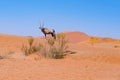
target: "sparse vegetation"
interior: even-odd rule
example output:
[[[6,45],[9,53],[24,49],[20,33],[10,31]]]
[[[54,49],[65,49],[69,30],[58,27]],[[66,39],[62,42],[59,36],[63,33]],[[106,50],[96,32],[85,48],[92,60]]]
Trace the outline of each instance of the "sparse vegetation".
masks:
[[[117,40],[116,43],[119,44],[120,44],[120,40]]]
[[[39,52],[41,54],[45,57],[50,58],[59,59],[64,57],[64,53],[65,53],[67,48],[68,48],[67,44],[68,40],[66,38],[64,34],[57,34],[57,39],[56,40],[52,37],[48,37],[46,40],[46,44],[45,42],[43,46],[43,44],[39,44],[37,47],[37,45],[33,45],[34,41],[34,38],[30,37],[27,42],[27,45],[22,45],[22,49],[21,50],[26,54],[24,55],[28,55],[35,52]]]
[[[34,41],[34,38],[30,37],[28,40],[28,41],[27,45],[25,45],[23,44],[21,49],[25,54],[27,56],[32,53],[37,52],[41,49],[42,46],[39,42],[39,45],[33,45]]]
[[[114,48],[120,48],[120,46],[118,45],[114,45]]]
[[[0,59],[6,59],[10,57],[10,55],[14,53],[15,52],[10,51],[5,53],[3,54],[4,53],[0,53]]]
[[[98,38],[94,37],[90,37],[89,40],[88,40],[91,45],[94,46],[95,43],[99,42]]]
[[[52,38],[51,37],[47,39],[47,45],[44,46],[42,51],[41,54],[42,52],[44,56],[50,58],[59,59],[64,57],[64,54],[67,48],[68,48],[67,44],[68,40],[66,38],[64,34],[57,34],[57,39],[56,40]]]
[[[114,48],[120,48],[120,40],[116,40],[116,45],[115,43]]]
[[[6,54],[0,54],[0,59],[4,59],[8,57],[7,56]]]

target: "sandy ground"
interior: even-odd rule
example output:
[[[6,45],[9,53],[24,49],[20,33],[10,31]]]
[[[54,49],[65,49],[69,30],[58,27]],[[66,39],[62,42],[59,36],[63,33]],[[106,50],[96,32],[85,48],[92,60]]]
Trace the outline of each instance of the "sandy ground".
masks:
[[[120,46],[120,44],[111,42],[107,43],[95,43],[92,47],[92,45],[85,42],[82,42],[89,38],[88,37],[88,36],[84,34],[78,32],[74,33],[67,33],[68,36],[70,41],[69,44],[69,50],[71,54],[66,55],[64,59],[47,59],[40,56],[38,56],[35,54],[33,54],[29,56],[25,56],[21,51],[21,47],[23,43],[25,43],[27,38],[26,37],[22,37],[6,35],[0,35],[0,55],[4,55],[5,57],[5,59],[0,59],[0,80],[120,80],[120,48],[118,47],[116,48],[114,47],[115,45]],[[37,37],[38,40],[43,41],[44,41],[44,39],[38,38]],[[81,35],[86,37],[79,38],[81,37]],[[72,39],[69,37],[73,37]],[[76,34],[77,36],[77,37],[75,36]]]

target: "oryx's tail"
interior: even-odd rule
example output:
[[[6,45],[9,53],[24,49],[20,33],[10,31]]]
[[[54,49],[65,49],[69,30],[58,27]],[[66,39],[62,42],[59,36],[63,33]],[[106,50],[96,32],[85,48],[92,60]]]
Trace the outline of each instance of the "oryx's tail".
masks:
[[[56,36],[54,28],[53,30],[53,34],[51,35],[55,38],[53,39],[56,39]]]

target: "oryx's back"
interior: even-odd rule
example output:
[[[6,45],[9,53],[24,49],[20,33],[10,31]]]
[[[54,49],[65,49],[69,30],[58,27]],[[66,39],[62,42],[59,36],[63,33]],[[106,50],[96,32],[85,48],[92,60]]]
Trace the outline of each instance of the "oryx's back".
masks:
[[[48,33],[52,33],[54,31],[51,29],[46,28],[45,27],[44,32]]]

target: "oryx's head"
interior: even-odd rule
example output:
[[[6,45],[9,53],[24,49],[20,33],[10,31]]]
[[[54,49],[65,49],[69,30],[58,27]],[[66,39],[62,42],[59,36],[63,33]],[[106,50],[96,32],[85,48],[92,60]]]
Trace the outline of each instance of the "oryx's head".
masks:
[[[42,25],[40,22],[40,26],[39,29],[43,29],[44,27],[44,22]]]

